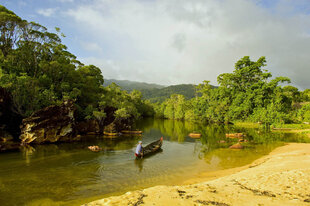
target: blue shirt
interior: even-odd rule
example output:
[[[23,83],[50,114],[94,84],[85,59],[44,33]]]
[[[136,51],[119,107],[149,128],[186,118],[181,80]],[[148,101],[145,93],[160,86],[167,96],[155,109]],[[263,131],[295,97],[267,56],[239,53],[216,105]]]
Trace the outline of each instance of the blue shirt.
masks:
[[[142,150],[142,145],[140,144],[138,144],[136,148],[136,152],[134,153],[139,154],[140,154],[141,148]]]

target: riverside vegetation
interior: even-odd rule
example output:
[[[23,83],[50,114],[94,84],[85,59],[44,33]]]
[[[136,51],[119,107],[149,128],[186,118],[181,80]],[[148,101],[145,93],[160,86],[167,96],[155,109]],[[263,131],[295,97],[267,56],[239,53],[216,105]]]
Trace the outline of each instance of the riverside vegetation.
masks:
[[[283,84],[290,83],[290,79],[286,77],[277,77],[271,80],[272,74],[266,70],[262,68],[266,66],[266,61],[265,57],[261,57],[256,61],[251,61],[249,57],[245,56],[235,63],[235,70],[231,73],[225,73],[218,76],[219,87],[213,89],[208,80],[197,86],[197,93],[201,95],[186,101],[183,95],[175,94],[160,104],[155,105],[155,115],[162,118],[200,121],[212,123],[227,123],[235,121],[240,121],[259,122],[265,126],[276,125],[287,123],[310,123],[310,90],[299,91],[296,87],[290,85],[282,86]]]
[[[56,28],[56,33],[49,32],[45,27],[34,22],[29,22],[20,18],[13,12],[1,6],[0,11],[0,86],[11,93],[14,110],[25,119],[35,112],[52,105],[61,105],[63,101],[73,100],[75,109],[75,119],[79,122],[93,120],[97,121],[108,130],[112,132],[131,127],[137,119],[149,116],[154,116],[158,118],[198,121],[210,123],[228,123],[236,121],[244,121],[259,122],[268,127],[273,124],[295,123],[310,122],[310,90],[299,91],[296,87],[283,85],[291,82],[288,77],[277,77],[271,80],[272,74],[264,69],[266,62],[265,57],[261,57],[256,61],[252,61],[247,55],[235,63],[235,70],[231,73],[225,73],[218,76],[219,87],[215,87],[209,84],[209,81],[205,81],[190,91],[196,90],[196,94],[190,95],[173,94],[162,102],[153,103],[143,99],[140,91],[134,90],[129,93],[113,83],[109,86],[103,87],[104,79],[100,69],[93,65],[85,65],[77,59],[74,55],[67,51],[67,47],[61,43],[61,36],[64,37],[59,28]]]
[[[141,93],[135,90],[129,93],[120,89],[117,85],[113,84],[107,87],[103,87],[104,80],[100,69],[93,65],[85,65],[77,59],[74,55],[67,51],[67,47],[61,43],[61,36],[64,37],[59,28],[56,28],[56,33],[51,33],[45,27],[34,22],[29,22],[20,18],[16,14],[0,5],[0,86],[10,93],[14,110],[24,118],[28,117],[35,112],[51,105],[60,105],[69,99],[74,101],[75,113],[75,118],[77,121],[94,120],[108,124],[112,123],[119,126],[124,125],[129,125],[139,117],[152,115],[149,103],[141,99]]]

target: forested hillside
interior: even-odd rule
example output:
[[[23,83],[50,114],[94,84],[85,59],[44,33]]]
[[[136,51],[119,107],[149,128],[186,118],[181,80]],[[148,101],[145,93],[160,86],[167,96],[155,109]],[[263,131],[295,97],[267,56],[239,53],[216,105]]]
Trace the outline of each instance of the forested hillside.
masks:
[[[105,79],[104,84],[102,85],[107,86],[113,83],[114,83],[121,87],[122,89],[127,91],[138,90],[153,89],[160,89],[165,87],[165,86],[157,84],[153,84],[142,82],[133,81],[125,80],[107,79]]]
[[[143,98],[151,101],[152,102],[162,102],[173,94],[177,94],[184,95],[185,98],[188,99],[195,97],[196,91],[196,85],[188,84],[182,84],[178,85],[174,85],[159,89],[153,88],[155,89],[143,89],[141,90]]]
[[[190,99],[194,97],[195,96],[196,88],[195,90],[196,85],[190,84],[181,84],[177,85],[165,86],[157,84],[153,84],[142,82],[140,82],[125,80],[105,79],[104,84],[102,85],[106,86],[111,85],[109,84],[114,83],[121,87],[121,89],[128,91],[138,90],[141,91],[143,99],[150,100],[150,102],[162,102],[173,94],[179,94],[184,95],[186,99]]]

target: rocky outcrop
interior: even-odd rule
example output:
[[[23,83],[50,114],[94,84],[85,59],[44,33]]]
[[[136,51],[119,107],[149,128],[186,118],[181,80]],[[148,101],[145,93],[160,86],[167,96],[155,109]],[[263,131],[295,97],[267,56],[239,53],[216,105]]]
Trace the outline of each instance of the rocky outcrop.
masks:
[[[73,101],[69,100],[60,105],[53,105],[45,108],[34,113],[29,117],[22,121],[20,138],[23,144],[34,143],[40,144],[41,143],[50,143],[60,141],[71,141],[76,140],[80,137],[76,135],[75,126],[75,117],[74,119],[75,107]]]
[[[18,138],[20,134],[20,128],[19,128],[22,121],[22,116],[18,114],[18,113],[14,107],[14,106],[11,94],[5,89],[1,87],[0,88],[0,137],[4,134],[12,136],[14,139],[18,139]]]

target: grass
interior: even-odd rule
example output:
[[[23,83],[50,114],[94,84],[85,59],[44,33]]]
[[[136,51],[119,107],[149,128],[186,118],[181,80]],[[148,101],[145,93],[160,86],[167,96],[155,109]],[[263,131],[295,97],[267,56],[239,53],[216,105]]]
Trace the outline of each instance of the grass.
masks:
[[[285,129],[292,129],[296,130],[305,129],[310,129],[310,124],[276,124],[275,123],[274,128]],[[247,128],[260,128],[262,125],[258,123],[248,122],[234,122],[234,125],[237,126]]]
[[[293,130],[299,129],[297,130],[304,129],[310,129],[310,125],[306,124],[278,124],[280,125],[275,125],[275,128],[291,129],[295,129]]]
[[[306,124],[277,124],[273,126],[279,130],[272,130],[272,132],[279,133],[299,133],[307,136],[310,137],[310,125]],[[258,129],[256,128],[261,128],[262,126],[261,124],[250,122],[235,122],[234,125],[238,127],[249,128]]]
[[[310,131],[303,131],[300,133],[310,138]]]

